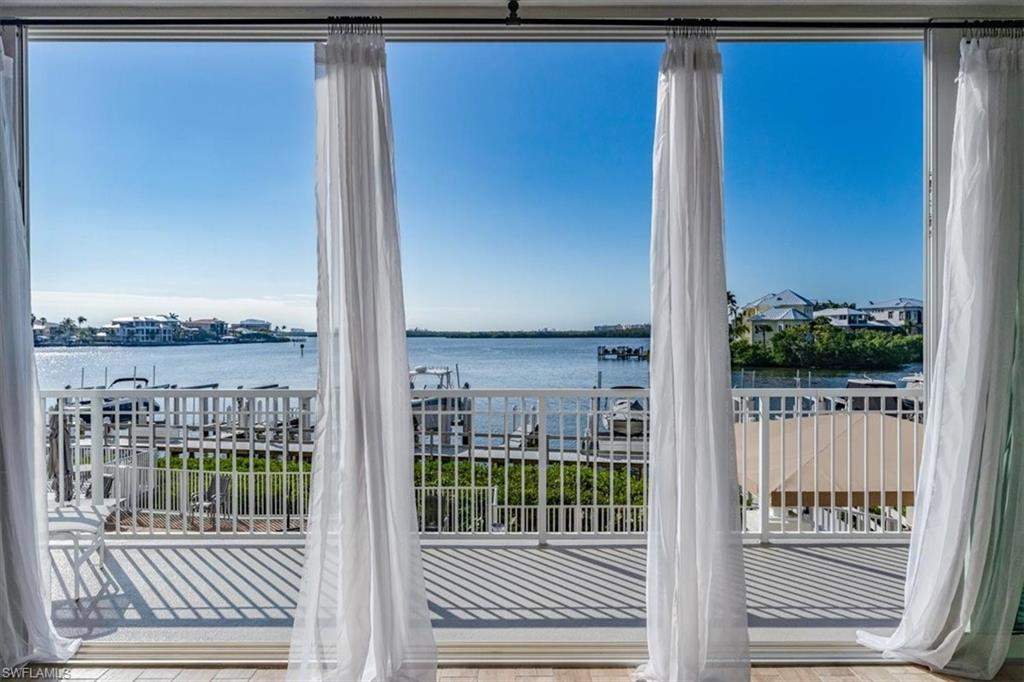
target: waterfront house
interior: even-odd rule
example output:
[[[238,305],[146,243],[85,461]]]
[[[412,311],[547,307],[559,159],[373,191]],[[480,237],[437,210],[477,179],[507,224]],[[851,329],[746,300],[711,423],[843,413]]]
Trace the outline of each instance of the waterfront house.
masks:
[[[35,345],[45,345],[53,341],[60,332],[60,325],[44,320],[36,320],[32,326],[33,337]]]
[[[864,310],[853,308],[844,307],[840,308],[830,308],[814,311],[813,319],[825,319],[833,326],[851,330],[862,329],[882,331],[895,331],[901,329],[900,325],[895,325],[887,321],[876,320],[871,314]]]
[[[175,333],[181,323],[172,317],[161,315],[154,316],[135,316],[114,318],[111,323],[114,339],[119,343],[126,345],[151,345],[168,344],[174,341]]]
[[[743,318],[747,319],[774,308],[797,310],[810,318],[813,312],[814,302],[790,289],[786,289],[777,293],[768,293],[743,306],[740,313]]]
[[[869,312],[875,320],[892,324],[898,327],[907,327],[913,333],[923,333],[923,311],[924,305],[921,299],[906,297],[899,297],[877,302],[869,301],[868,305],[864,306],[863,310]]]
[[[228,327],[228,323],[217,318],[200,318],[195,320],[191,319],[181,323],[182,328],[196,330],[215,337],[220,337],[226,334]]]
[[[746,329],[745,338],[752,343],[767,345],[773,335],[789,326],[808,323],[812,321],[814,302],[790,289],[775,293],[769,293],[743,306],[740,312],[740,317]]]
[[[793,325],[810,323],[812,319],[808,314],[796,308],[783,308],[772,308],[749,318],[747,325],[748,330],[747,337],[750,342],[766,346],[775,334]]]
[[[272,326],[270,322],[265,320],[252,318],[248,318],[240,321],[237,325],[233,325],[232,329],[240,329],[252,332],[266,332],[270,331]]]

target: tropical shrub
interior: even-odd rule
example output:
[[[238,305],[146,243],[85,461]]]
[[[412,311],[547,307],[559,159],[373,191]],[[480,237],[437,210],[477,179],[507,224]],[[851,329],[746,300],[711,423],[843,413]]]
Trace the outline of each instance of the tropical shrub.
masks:
[[[921,362],[923,357],[923,336],[894,332],[867,330],[848,330],[833,326],[825,320],[818,320],[810,324],[793,325],[776,333],[767,348],[753,344],[743,339],[731,342],[732,367],[763,367],[878,370],[883,369],[897,369],[911,363]]]

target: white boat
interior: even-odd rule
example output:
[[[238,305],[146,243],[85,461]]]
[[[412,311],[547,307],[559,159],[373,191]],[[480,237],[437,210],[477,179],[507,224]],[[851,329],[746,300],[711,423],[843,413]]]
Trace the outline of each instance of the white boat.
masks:
[[[609,410],[601,412],[602,425],[605,430],[615,436],[637,436],[644,435],[648,428],[648,411],[639,399],[620,398],[613,401]]]
[[[421,365],[415,367],[409,371],[410,388],[414,390],[449,389],[458,388],[458,365],[454,371],[447,367],[432,367]],[[453,374],[457,376],[453,383]],[[469,388],[467,384],[464,388]]]
[[[160,411],[159,403],[148,397],[136,397],[103,398],[102,413],[104,422],[115,423],[121,423],[130,422],[134,416],[138,419],[145,415]],[[65,403],[65,412],[75,413],[84,425],[90,424],[92,417],[92,402],[89,398]],[[113,380],[105,390],[135,390],[149,388],[147,379],[140,377],[124,377]]]
[[[637,397],[618,397],[593,399],[590,410],[592,416],[589,419],[583,447],[585,451],[606,456],[629,456],[643,451],[646,439],[650,438],[649,421],[649,404],[646,399]],[[645,390],[635,386],[614,386],[612,390]]]
[[[433,396],[415,397],[411,400],[415,447],[437,446],[466,445],[471,441],[472,427],[472,399],[453,396]],[[414,391],[421,390],[449,390],[459,387],[458,365],[454,371],[448,367],[430,367],[421,365],[415,367],[409,371],[410,388]],[[470,384],[466,383],[461,387],[468,390]]]
[[[864,375],[863,377],[848,379],[846,388],[855,389],[866,389],[889,388],[897,388],[896,382],[887,380],[877,379]]]
[[[883,410],[889,414],[903,414],[906,418],[922,419],[921,401],[911,398],[899,398],[895,396],[880,397],[876,395],[867,397],[852,394],[849,401],[844,397],[835,399],[835,409],[848,409],[856,411],[876,411]],[[894,381],[875,379],[865,375],[863,378],[848,379],[847,389],[899,389],[898,383]],[[899,379],[906,384],[906,388],[923,388],[923,374],[918,373]]]
[[[900,382],[904,384],[905,388],[913,388],[924,389],[924,377],[923,372],[916,372],[900,378]]]

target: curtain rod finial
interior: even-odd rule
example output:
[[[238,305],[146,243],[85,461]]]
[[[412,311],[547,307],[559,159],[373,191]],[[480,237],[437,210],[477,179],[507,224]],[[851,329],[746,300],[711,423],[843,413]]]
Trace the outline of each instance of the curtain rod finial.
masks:
[[[506,18],[506,25],[519,25],[521,22],[518,12],[519,8],[519,4],[518,0],[509,0],[507,5],[508,11],[508,15]]]

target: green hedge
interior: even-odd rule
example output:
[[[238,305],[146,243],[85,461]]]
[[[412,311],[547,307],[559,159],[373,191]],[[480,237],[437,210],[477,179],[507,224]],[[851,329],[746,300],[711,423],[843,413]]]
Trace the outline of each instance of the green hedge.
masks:
[[[601,464],[595,468],[593,464],[551,463],[547,472],[547,502],[551,505],[610,505],[644,505],[644,484],[641,465]],[[510,463],[496,462],[490,465],[490,487],[496,488],[498,504],[534,506],[539,502],[539,467],[537,463]],[[458,474],[458,485],[464,488],[488,486],[488,463],[478,461],[472,465],[468,462],[417,457],[414,466],[414,482],[417,487],[437,487],[440,463],[441,487],[454,487],[456,470]],[[266,458],[237,458],[235,470],[240,474],[233,480],[240,508],[238,513],[248,514],[249,486],[251,480],[255,485],[255,514],[264,513],[268,467]],[[216,458],[187,458],[187,469],[193,472],[204,471],[208,476],[189,476],[189,497],[203,495],[211,477],[218,472]],[[269,465],[269,478],[272,499],[279,498],[284,487],[281,460],[271,459]],[[163,506],[166,494],[161,485],[167,478],[164,474],[168,464],[166,458],[159,458],[155,464],[158,492],[153,502]],[[297,510],[298,496],[293,475],[288,482],[288,494],[293,513]],[[181,476],[171,475],[170,480],[172,504],[178,499]],[[184,460],[179,457],[171,457],[169,463],[172,472],[182,471]],[[219,473],[228,475],[232,470],[230,461],[221,459]],[[300,463],[289,460],[287,469],[292,475],[300,471]],[[309,474],[311,467],[310,462],[304,462],[301,469]],[[306,501],[309,494],[307,477]],[[254,475],[250,477],[250,461]]]
[[[593,464],[550,463],[547,472],[547,504],[552,505],[626,505],[627,501],[636,506],[644,505],[644,484],[641,465],[600,464],[595,468]],[[481,488],[489,485],[497,490],[498,504],[534,506],[539,502],[539,465],[533,462],[508,464],[497,462],[490,465],[490,479],[486,462],[471,463],[444,459],[440,464],[441,487],[454,487],[458,470],[458,486],[467,488],[474,486]],[[438,485],[439,462],[437,458],[429,458],[425,461],[418,458],[414,466],[414,484],[429,488]]]
[[[237,515],[290,514],[305,513],[300,507],[300,492],[296,484],[300,467],[299,462],[289,461],[286,470],[292,475],[288,477],[286,505],[282,506],[285,485],[282,463],[279,459],[272,459],[268,462],[266,458],[237,458],[236,475],[231,478],[232,488],[225,497],[226,513]],[[156,474],[153,499],[151,507],[159,512],[167,508],[167,483],[169,483],[171,509],[179,511],[182,476],[175,473],[182,471],[184,460],[179,457],[157,458],[154,466]],[[191,475],[187,477],[189,489],[186,493],[188,504],[194,497],[202,499],[211,481],[218,473],[217,458],[211,457],[202,458],[190,457],[187,461],[187,470],[191,472],[205,472],[205,476]],[[221,458],[218,472],[223,475],[232,473],[231,462]],[[304,479],[305,489],[302,493],[301,501],[308,505],[310,476]],[[303,462],[300,471],[311,472],[311,465],[307,462]],[[168,480],[165,472],[168,464],[172,473]],[[271,507],[267,507],[268,485]],[[253,498],[250,505],[250,485]]]
[[[919,335],[908,335],[898,332],[859,330],[850,331],[835,327],[823,319],[810,324],[793,325],[774,334],[767,345],[753,344],[745,339],[734,340],[731,344],[732,367],[773,367],[827,369],[898,369],[908,364],[923,361],[923,337]]]

